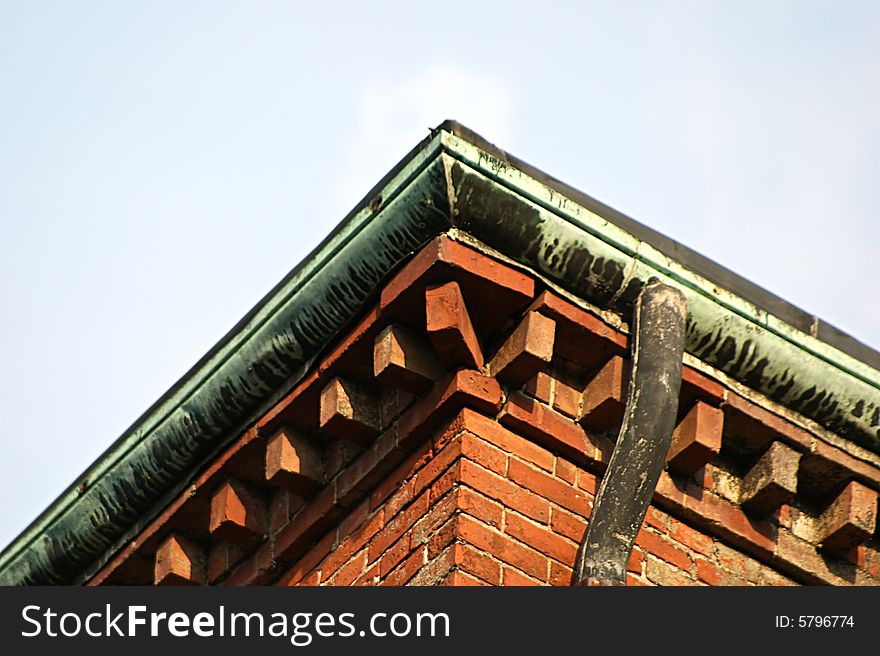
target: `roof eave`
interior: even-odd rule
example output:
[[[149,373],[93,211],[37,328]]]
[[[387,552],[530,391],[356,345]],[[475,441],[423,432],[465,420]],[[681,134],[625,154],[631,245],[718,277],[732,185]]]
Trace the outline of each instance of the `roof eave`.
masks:
[[[193,473],[304,375],[316,356],[360,310],[388,273],[425,243],[451,226],[445,172],[440,158],[441,134],[435,133],[407,156],[379,188],[375,188],[326,240],[298,266],[157,403],[134,423],[107,451],[30,526],[0,554],[0,584],[60,584],[82,581],[187,485]]]
[[[296,268],[163,398],[142,416],[97,462],[0,555],[0,584],[82,582],[130,539],[174,496],[180,493],[198,469],[301,378],[325,346],[361,312],[382,281],[426,241],[455,227],[597,307],[626,315],[640,287],[654,277],[684,291],[688,306],[687,350],[737,380],[879,454],[880,371],[785,321],[767,308],[777,309],[797,323],[797,313],[773,296],[761,307],[752,302],[755,287],[739,278],[726,288],[694,270],[707,271],[696,255],[679,258],[655,248],[652,232],[598,203],[513,160],[461,126],[447,122],[402,161],[304,262]]]
[[[458,228],[593,305],[629,316],[630,308],[642,286],[655,278],[683,291],[689,306],[685,350],[749,387],[874,452],[880,454],[880,370],[795,327],[739,295],[702,276],[591,209],[585,207],[501,159],[492,156],[453,134],[444,137],[453,197],[453,222]]]

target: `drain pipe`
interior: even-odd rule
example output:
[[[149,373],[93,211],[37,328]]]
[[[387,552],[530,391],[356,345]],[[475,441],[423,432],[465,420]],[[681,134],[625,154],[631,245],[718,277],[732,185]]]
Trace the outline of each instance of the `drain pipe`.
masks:
[[[626,585],[626,571],[634,541],[643,521],[665,463],[677,414],[681,377],[686,307],[684,295],[677,290],[656,281],[645,286],[636,302],[632,326],[632,365],[624,418],[610,461],[601,483],[575,566],[574,583],[578,585]]]

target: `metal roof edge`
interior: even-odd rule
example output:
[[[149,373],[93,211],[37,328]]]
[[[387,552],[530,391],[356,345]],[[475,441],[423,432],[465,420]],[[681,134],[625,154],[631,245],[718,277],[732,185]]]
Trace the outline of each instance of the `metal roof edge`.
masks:
[[[606,218],[563,195],[508,163],[451,133],[446,133],[444,153],[453,191],[453,219],[456,227],[596,306],[629,316],[631,305],[642,286],[652,280],[662,280],[684,292],[689,306],[686,350],[739,381],[870,450],[880,454],[880,371],[777,317],[765,309],[712,282]]]
[[[0,584],[79,582],[142,528],[170,497],[183,491],[194,472],[310,369],[314,358],[363,308],[387,275],[430,238],[456,227],[598,307],[625,313],[643,284],[659,278],[685,292],[688,302],[687,350],[723,372],[879,454],[880,372],[873,359],[811,334],[815,319],[684,247],[506,154],[455,122],[446,121],[412,151],[370,192],[330,235],[149,410],[0,555]]]
[[[265,410],[281,388],[288,389],[308,370],[312,358],[357,314],[383,277],[428,240],[451,227],[446,181],[438,156],[442,142],[436,130],[395,167],[306,259],[272,290],[227,335],[146,412],[0,554],[0,585],[75,583],[83,571],[108,557],[154,509],[154,505],[183,490],[193,471],[220,448],[237,431]]]
[[[876,370],[880,370],[880,352],[867,345],[821,318],[800,308],[688,247],[531,165],[493,144],[465,126],[451,120],[438,127],[456,138],[445,140],[446,149],[456,152],[455,139],[469,144],[488,158],[495,160],[508,168],[517,170],[547,190],[565,198],[624,231],[639,241],[647,243],[667,257],[678,262],[696,274],[723,288],[794,328],[821,341]]]

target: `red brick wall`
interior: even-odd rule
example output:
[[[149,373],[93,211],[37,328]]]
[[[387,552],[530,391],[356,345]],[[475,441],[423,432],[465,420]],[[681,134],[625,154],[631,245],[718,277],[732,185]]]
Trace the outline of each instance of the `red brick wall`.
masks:
[[[285,584],[289,585],[414,584],[569,585],[578,547],[622,416],[627,374],[627,335],[516,270],[445,237],[426,247],[384,287],[379,300],[294,388],[199,474],[188,491],[174,500],[96,575],[90,583]],[[880,584],[880,556],[876,528],[879,464],[836,436],[829,436],[758,396],[685,365],[674,443],[629,563],[629,585]]]
[[[499,425],[495,420],[465,408],[452,423],[399,466],[332,531],[328,532],[278,583],[289,585],[450,585],[569,585],[578,547],[586,526],[597,485],[597,476]],[[792,581],[753,559],[652,507],[637,540],[629,566],[629,585],[791,585]]]

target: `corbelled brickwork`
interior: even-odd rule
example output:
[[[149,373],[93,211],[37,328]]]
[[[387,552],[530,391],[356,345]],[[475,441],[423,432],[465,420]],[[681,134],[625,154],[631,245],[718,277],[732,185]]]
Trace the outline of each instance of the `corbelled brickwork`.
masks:
[[[93,585],[115,583],[338,585],[531,584],[569,585],[578,547],[622,417],[629,374],[627,334],[614,318],[585,308],[526,273],[445,236],[430,242],[382,288],[374,306],[321,358],[303,380],[235,442],[91,581]],[[667,463],[629,563],[629,585],[700,585],[879,584],[880,578],[876,513],[880,474],[879,459],[691,359],[685,361],[678,419]]]

